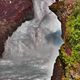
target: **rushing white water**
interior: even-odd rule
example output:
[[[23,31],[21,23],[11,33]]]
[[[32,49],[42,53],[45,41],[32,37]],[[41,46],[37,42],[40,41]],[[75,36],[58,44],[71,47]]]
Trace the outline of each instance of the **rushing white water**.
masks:
[[[57,17],[54,13],[49,10],[48,6],[55,1],[53,0],[33,0],[35,14],[35,18],[33,20],[29,21],[27,21],[20,26],[13,34],[11,37],[9,37],[7,41],[6,41],[4,54],[3,58],[4,56],[3,60],[0,60],[0,80],[50,80],[51,77],[53,72],[53,67],[56,59],[59,54],[59,52],[58,51],[63,42],[61,38],[61,24],[57,18]]]

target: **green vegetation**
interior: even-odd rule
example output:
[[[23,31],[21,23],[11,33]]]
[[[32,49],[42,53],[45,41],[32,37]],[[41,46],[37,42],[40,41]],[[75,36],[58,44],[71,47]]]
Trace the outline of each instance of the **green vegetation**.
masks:
[[[70,78],[70,71],[71,67],[78,63],[80,64],[80,0],[76,0],[75,3],[73,10],[71,15],[69,16],[68,17],[66,25],[66,32],[65,39],[65,43],[61,48],[60,53],[60,57],[63,62],[64,63],[65,63],[66,78],[65,80],[69,80]],[[71,55],[68,55],[68,54],[65,49],[68,48],[71,50]],[[80,78],[78,79],[74,79],[76,80],[80,80]],[[68,51],[69,53],[69,50]]]
[[[66,45],[62,48],[61,51],[62,55],[61,53],[60,55],[65,63],[66,64],[71,64],[72,66],[72,63],[76,62],[74,61],[80,62],[80,5],[77,5],[76,7],[76,3],[80,4],[80,0],[79,3],[78,0],[77,1],[77,2],[76,2],[72,13],[68,18],[68,20],[66,24],[66,29],[65,42]],[[66,47],[67,44],[68,48],[71,48],[71,54],[69,57],[65,51],[64,47]]]
[[[72,15],[72,16],[69,17],[67,24],[67,30],[68,36],[67,34],[66,39],[68,39],[67,41],[68,41],[72,48],[78,51],[80,51],[80,15],[77,15],[76,17]],[[67,37],[68,37],[69,38],[67,38]]]

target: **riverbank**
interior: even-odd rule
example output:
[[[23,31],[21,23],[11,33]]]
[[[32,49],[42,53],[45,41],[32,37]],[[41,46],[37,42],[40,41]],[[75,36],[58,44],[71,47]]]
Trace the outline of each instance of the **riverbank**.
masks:
[[[80,56],[79,51],[80,47],[78,46],[80,46],[79,42],[80,38],[79,40],[79,33],[80,35],[79,28],[80,27],[79,24],[80,23],[78,18],[80,14],[79,13],[80,8],[79,10],[78,8],[76,7],[80,5],[79,0],[77,0],[79,2],[74,1],[76,0],[65,0],[66,1],[62,1],[54,3],[50,6],[50,8],[54,13],[55,11],[55,13],[58,17],[62,24],[62,37],[65,43],[62,45],[60,50],[60,54],[57,60],[56,59],[55,67],[53,71],[53,73],[52,80],[71,80],[69,79],[74,80],[72,79],[76,80],[80,80],[80,74],[79,72],[80,70],[79,65],[80,67],[80,62],[79,58]],[[77,22],[74,22],[74,20],[77,20]],[[75,29],[75,30],[72,29],[76,28]],[[77,35],[78,37],[76,37]],[[77,6],[76,4],[77,3]]]

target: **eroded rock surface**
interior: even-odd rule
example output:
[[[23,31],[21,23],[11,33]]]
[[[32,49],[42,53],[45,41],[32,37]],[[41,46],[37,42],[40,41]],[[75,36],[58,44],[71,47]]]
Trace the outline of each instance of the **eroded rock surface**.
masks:
[[[54,71],[53,69],[54,75],[55,76],[52,76],[51,80],[62,80],[62,79],[64,75],[64,71],[62,63],[59,57],[58,57],[54,66]]]
[[[32,0],[0,0],[0,57],[2,57],[2,54],[4,50],[4,44],[8,37],[9,36],[13,35],[12,34],[23,21],[32,19],[34,14],[33,9],[33,7]]]

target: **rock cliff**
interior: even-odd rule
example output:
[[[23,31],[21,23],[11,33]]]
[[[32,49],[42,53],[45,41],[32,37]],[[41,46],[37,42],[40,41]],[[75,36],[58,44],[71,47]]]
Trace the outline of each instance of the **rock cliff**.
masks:
[[[33,11],[33,7],[32,0],[0,0],[0,57],[2,57],[2,54],[4,50],[4,46],[6,39],[7,41],[8,36],[11,36],[13,32],[17,29],[19,25],[22,25],[20,24],[26,20],[29,20],[33,18],[34,12]]]

